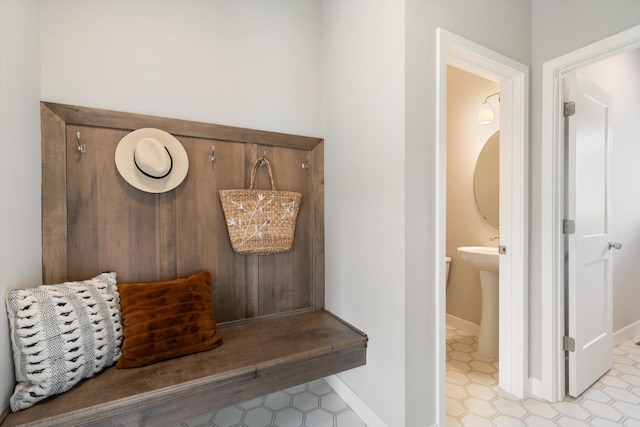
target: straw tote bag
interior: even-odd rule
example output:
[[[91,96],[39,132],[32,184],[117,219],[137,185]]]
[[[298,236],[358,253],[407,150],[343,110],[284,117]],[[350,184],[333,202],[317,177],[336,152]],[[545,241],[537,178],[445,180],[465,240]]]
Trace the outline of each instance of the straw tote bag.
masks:
[[[246,254],[269,255],[288,251],[292,246],[298,212],[302,195],[296,192],[284,191],[276,191],[271,166],[266,158],[260,158],[255,161],[252,169],[249,189],[240,189],[220,190],[219,194],[231,243],[234,251],[238,253]],[[257,170],[261,163],[265,165],[271,182],[271,190],[264,190],[254,189]]]

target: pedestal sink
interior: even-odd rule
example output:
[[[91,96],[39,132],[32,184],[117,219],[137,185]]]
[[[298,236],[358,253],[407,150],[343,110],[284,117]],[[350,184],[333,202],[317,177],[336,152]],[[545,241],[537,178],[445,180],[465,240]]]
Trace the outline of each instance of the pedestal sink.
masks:
[[[481,286],[482,306],[478,348],[478,352],[485,357],[497,358],[499,346],[499,295],[498,291],[499,287],[499,257],[498,248],[492,247],[472,246],[474,247],[458,247],[457,251],[462,260],[470,263],[479,269]]]

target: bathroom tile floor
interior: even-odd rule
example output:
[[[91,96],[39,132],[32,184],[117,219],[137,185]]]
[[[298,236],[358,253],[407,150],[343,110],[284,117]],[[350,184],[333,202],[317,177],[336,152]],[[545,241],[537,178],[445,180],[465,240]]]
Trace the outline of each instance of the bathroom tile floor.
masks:
[[[549,426],[586,427],[591,426],[602,427],[613,426],[640,427],[640,346],[634,344],[640,340],[640,334],[624,342],[613,349],[614,364],[612,369],[580,396],[576,399],[568,397],[562,402],[552,404],[531,398],[518,399],[500,390],[498,386],[498,360],[483,357],[477,353],[477,337],[451,327],[447,327],[447,346],[446,401],[447,427],[463,426],[468,427],[496,426],[501,427],[521,426],[540,427]]]
[[[325,381],[321,379],[298,386],[212,412],[175,424],[170,427],[367,427],[364,423],[355,413]]]

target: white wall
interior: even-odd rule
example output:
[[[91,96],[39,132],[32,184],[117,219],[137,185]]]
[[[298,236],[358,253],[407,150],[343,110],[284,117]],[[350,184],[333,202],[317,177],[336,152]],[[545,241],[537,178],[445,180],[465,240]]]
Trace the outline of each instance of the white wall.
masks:
[[[478,109],[486,97],[500,90],[500,84],[452,66],[447,66],[447,174],[446,255],[452,258],[449,280],[446,290],[446,314],[479,325],[482,307],[482,300],[479,273],[478,269],[458,256],[456,248],[463,246],[498,246],[499,240],[490,241],[491,237],[499,234],[498,229],[487,222],[480,211],[476,202],[474,188],[474,176],[478,157],[487,140],[499,129],[500,117],[500,107],[497,95],[487,100],[494,107],[495,117],[491,124],[480,124],[477,120]]]
[[[40,38],[39,3],[34,1],[12,0],[1,0],[0,5],[0,220],[0,293],[2,297],[0,314],[0,413],[7,407],[14,384],[14,374],[9,331],[4,296],[8,290],[20,287],[31,287],[41,284],[41,198],[40,111],[39,107],[40,93]]]
[[[320,136],[320,62],[319,3],[314,1],[267,0],[253,1],[218,0],[214,1],[181,0],[129,1],[92,1],[46,0],[42,4],[42,99],[49,101],[289,133]]]
[[[611,94],[613,98],[612,112],[613,146],[613,222],[612,241],[624,243],[622,250],[613,252],[613,333],[635,324],[635,330],[640,331],[640,287],[637,282],[640,276],[640,194],[637,190],[640,182],[640,95],[640,57],[640,48],[580,69],[581,73]]]
[[[328,309],[368,333],[369,341],[366,366],[338,375],[354,391],[390,426],[418,425],[405,422],[404,409],[405,370],[404,277],[404,236],[405,232],[404,199],[404,3],[400,1],[324,1],[322,11],[323,69],[323,132],[325,140],[326,304]]]
[[[542,63],[563,55],[634,26],[640,24],[640,2],[633,0],[565,0],[559,1],[533,0],[532,5],[531,81],[531,91],[530,188],[530,267],[530,325],[531,329],[529,349],[530,376],[539,379],[541,375],[541,364],[540,343],[543,332],[540,328],[541,311],[540,294],[540,241],[541,227],[540,223],[541,169],[541,129]]]

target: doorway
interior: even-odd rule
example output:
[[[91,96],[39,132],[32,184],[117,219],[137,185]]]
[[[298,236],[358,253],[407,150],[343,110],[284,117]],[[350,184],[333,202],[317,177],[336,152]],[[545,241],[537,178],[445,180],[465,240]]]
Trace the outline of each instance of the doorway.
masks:
[[[450,65],[447,65],[447,91],[446,204],[446,253],[450,268],[446,286],[446,303],[447,325],[483,339],[481,355],[497,360],[498,333],[496,320],[497,305],[495,300],[499,294],[490,291],[497,290],[498,284],[492,274],[482,283],[478,268],[471,262],[465,260],[466,254],[459,254],[457,248],[464,247],[480,247],[488,252],[487,257],[497,265],[499,260],[498,249],[500,243],[499,204],[500,87],[499,83]],[[487,114],[482,123],[478,120],[479,111]],[[466,357],[460,355],[460,362],[465,363]],[[486,328],[480,333],[480,324]],[[482,103],[488,97],[487,104]],[[495,286],[488,286],[492,281]]]
[[[446,245],[444,231],[446,227],[446,94],[447,64],[500,83],[501,98],[500,106],[501,126],[501,140],[510,144],[501,144],[500,155],[501,175],[508,177],[500,188],[500,244],[506,247],[506,253],[500,257],[499,336],[500,343],[499,366],[499,385],[506,391],[517,396],[522,396],[526,393],[528,374],[528,311],[526,271],[527,259],[527,235],[528,225],[526,211],[527,190],[526,185],[527,167],[528,67],[441,28],[437,28],[437,107],[436,148],[437,159],[436,212],[437,217],[435,235],[439,236],[435,242],[436,266],[435,276],[437,305],[438,356],[437,361],[437,417],[439,425],[445,425],[446,315],[446,300],[445,267]]]
[[[541,165],[543,170],[548,172],[542,175],[541,190],[541,311],[542,340],[541,344],[542,370],[540,382],[534,381],[534,394],[552,402],[562,401],[565,396],[565,353],[563,349],[563,340],[565,329],[565,299],[563,283],[565,279],[564,258],[564,236],[562,230],[562,222],[564,214],[564,164],[563,141],[564,137],[561,78],[571,72],[625,52],[640,48],[640,25],[542,64],[543,66],[542,154]]]

